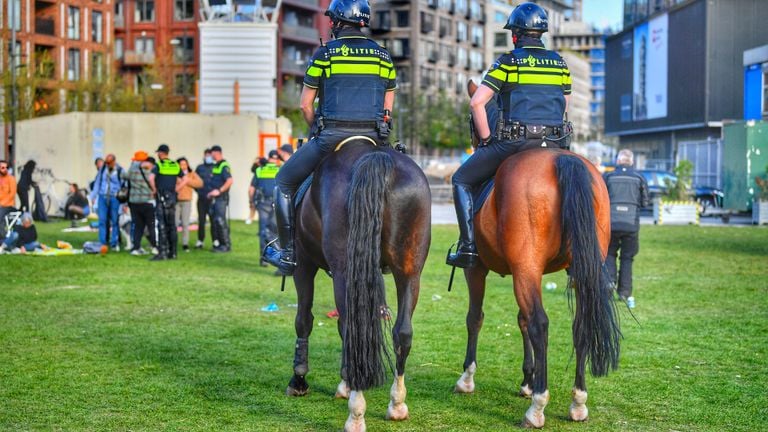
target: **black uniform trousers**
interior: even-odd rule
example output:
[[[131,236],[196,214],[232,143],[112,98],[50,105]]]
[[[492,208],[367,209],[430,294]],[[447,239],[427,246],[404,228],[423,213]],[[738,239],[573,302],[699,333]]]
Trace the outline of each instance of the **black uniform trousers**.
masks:
[[[203,194],[198,194],[197,206],[198,216],[198,228],[197,237],[200,242],[203,242],[205,239],[205,235],[206,219],[210,219],[211,223],[211,235],[213,238],[213,229],[212,220],[209,215],[211,204],[211,199]]]
[[[606,259],[606,264],[609,274],[614,282],[617,282],[617,292],[619,296],[626,298],[632,296],[632,270],[633,260],[639,250],[639,232],[633,232],[611,231],[611,238]],[[619,259],[618,280],[617,279],[617,254]]]
[[[218,240],[220,246],[227,248],[231,247],[229,228],[227,221],[227,209],[229,198],[228,194],[226,193],[212,199],[210,210],[212,222],[212,236],[214,241]]]
[[[255,202],[255,206],[258,212],[259,224],[259,229],[260,251],[264,251],[266,244],[277,236],[277,228],[274,204],[274,200],[272,196],[267,196],[263,192],[257,194],[262,196],[258,197]]]
[[[133,250],[139,250],[141,247],[141,242],[145,232],[148,228],[150,242],[151,246],[156,247],[157,242],[155,236],[155,209],[153,203],[129,203],[129,207],[133,224],[134,224],[132,236],[132,240]]]
[[[544,140],[540,139],[523,139],[512,140],[496,140],[489,145],[478,147],[472,156],[464,162],[454,174],[452,178],[452,183],[469,188],[477,187],[495,175],[498,168],[505,159],[510,156],[521,151],[536,148],[541,148]],[[546,141],[546,147],[555,148],[559,148],[558,144],[554,144],[550,141]]]
[[[177,251],[178,235],[175,222],[175,209],[177,198],[177,193],[163,190],[159,190],[157,204],[155,210],[156,235],[157,247],[160,255],[169,258],[176,257]]]
[[[352,136],[359,135],[369,137],[378,143],[380,141],[377,132],[369,129],[360,130],[335,128],[333,129],[325,129],[298,149],[285,163],[277,174],[276,179],[280,192],[293,196],[303,181],[310,175],[325,156],[332,152],[341,141]]]

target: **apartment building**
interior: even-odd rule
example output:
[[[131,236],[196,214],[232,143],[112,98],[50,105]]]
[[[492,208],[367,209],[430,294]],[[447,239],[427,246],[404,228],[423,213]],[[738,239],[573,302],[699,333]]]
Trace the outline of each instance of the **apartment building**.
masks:
[[[21,110],[38,114],[46,114],[67,109],[67,105],[75,102],[68,99],[68,90],[74,89],[78,82],[104,79],[109,72],[108,65],[112,58],[108,48],[112,41],[112,0],[95,1],[91,0],[40,0],[32,1],[10,0],[0,3],[0,26],[3,42],[0,46],[0,66],[3,72],[7,71],[13,54],[19,82],[35,80],[35,85],[24,90]],[[16,46],[10,51],[11,32],[16,29]]]
[[[308,61],[319,46],[321,37],[324,41],[330,40],[330,21],[324,14],[331,0],[282,0],[280,8],[278,22],[279,26],[277,55],[278,59],[278,90],[282,95],[286,103],[293,103],[297,105]]]
[[[178,106],[179,111],[193,110],[194,85],[199,69],[199,34],[197,25],[200,20],[200,7],[199,0],[111,0],[114,4],[114,26],[115,30],[114,55],[117,70],[138,92],[147,91],[147,87],[153,84],[145,73],[147,67],[154,67],[156,76],[160,75],[165,84],[173,87],[171,106]]]
[[[605,41],[606,35],[595,30],[585,23],[581,22],[567,22],[562,27],[560,32],[552,37],[554,49],[561,52],[570,51],[580,54],[589,61],[589,66],[587,86],[589,90],[589,138],[601,142],[604,138],[604,112],[605,90]]]

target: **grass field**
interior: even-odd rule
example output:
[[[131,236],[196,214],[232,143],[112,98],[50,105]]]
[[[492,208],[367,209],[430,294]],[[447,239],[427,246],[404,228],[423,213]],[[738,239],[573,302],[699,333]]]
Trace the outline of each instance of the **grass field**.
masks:
[[[0,256],[0,430],[15,431],[321,431],[340,430],[347,415],[346,401],[332,399],[338,379],[340,347],[335,321],[324,314],[333,309],[330,278],[319,274],[314,311],[316,318],[310,344],[310,394],[302,399],[283,396],[292,371],[295,301],[292,285],[280,293],[279,279],[257,264],[256,226],[234,222],[234,252],[224,256],[196,250],[168,263],[151,263],[126,253],[55,258]],[[577,425],[566,420],[574,371],[564,272],[546,276],[544,280],[557,282],[557,290],[543,292],[550,321],[549,358],[550,403],[547,409],[547,430],[588,431],[766,431],[768,418],[768,228],[642,227],[641,250],[635,265],[636,323],[625,310],[621,313],[623,340],[620,370],[603,379],[588,378],[590,421]],[[411,420],[397,424],[384,421],[389,386],[367,392],[369,431],[483,431],[516,430],[530,402],[516,396],[521,378],[521,343],[510,279],[491,275],[486,298],[486,320],[480,339],[475,395],[453,395],[452,387],[461,373],[466,337],[464,322],[468,293],[461,277],[451,293],[445,292],[450,269],[443,264],[445,251],[456,235],[453,227],[435,227],[431,251],[414,320],[415,334],[406,374]],[[67,240],[78,246],[95,234],[63,234],[61,223],[38,225],[44,243]],[[260,312],[270,301],[279,304],[280,312]],[[386,279],[393,300],[391,278]]]

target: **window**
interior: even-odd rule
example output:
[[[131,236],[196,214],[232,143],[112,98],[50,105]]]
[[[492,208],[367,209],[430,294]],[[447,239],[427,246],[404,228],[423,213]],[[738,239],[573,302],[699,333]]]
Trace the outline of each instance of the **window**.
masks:
[[[603,76],[594,76],[591,78],[592,86],[595,87],[604,87],[605,85],[605,77]]]
[[[434,27],[434,17],[432,14],[428,14],[421,11],[421,33],[429,33],[433,31]]]
[[[67,79],[70,81],[76,81],[80,79],[80,49],[68,49],[67,66]]]
[[[441,37],[448,36],[451,34],[452,24],[450,20],[445,18],[440,18],[439,31],[439,36]]]
[[[121,38],[117,38],[115,40],[114,53],[117,60],[122,59],[124,56],[124,40]]]
[[[605,49],[591,49],[590,52],[589,57],[593,59],[605,59]]]
[[[477,47],[481,47],[482,45],[484,33],[483,35],[483,28],[479,26],[472,26],[472,44]]]
[[[91,78],[97,81],[101,82],[104,77],[104,69],[105,71],[104,65],[103,54],[95,51],[92,55],[92,65]]]
[[[80,39],[80,9],[76,7],[70,6],[68,7],[67,24],[67,36],[69,39],[78,40]]]
[[[450,78],[447,70],[441,70],[440,72],[439,70],[438,81],[438,85],[440,89],[447,89],[451,87]]]
[[[498,11],[496,11],[494,17],[494,21],[497,23],[506,23],[506,22],[508,18],[506,14],[502,12]]]
[[[396,12],[397,26],[400,27],[409,27],[409,11],[407,10],[404,10]]]
[[[174,38],[172,42],[174,45],[174,62],[179,63],[187,63],[194,62],[194,38],[190,36],[182,36]]]
[[[456,41],[459,42],[466,41],[467,39],[467,24],[463,22],[458,22],[457,24]]]
[[[398,69],[397,78],[399,84],[403,84],[410,83],[411,79],[410,78],[410,69],[407,67],[403,67]]]
[[[392,46],[390,52],[391,56],[397,58],[401,58],[408,57],[410,54],[409,39],[394,39],[392,42]]]
[[[462,14],[466,13],[467,9],[467,0],[456,0],[455,4],[456,4],[455,10],[456,9],[457,14]]]
[[[601,63],[597,62],[599,63],[592,63],[591,66],[591,72],[594,73],[604,73],[605,71],[605,63]]]
[[[768,72],[764,72],[763,75],[763,86],[762,109],[762,115],[765,117],[768,113]]]
[[[592,93],[593,97],[591,98],[595,101],[602,101],[604,98],[604,94],[605,94],[604,90],[594,90]]]
[[[92,12],[91,35],[91,41],[100,43],[103,42],[103,25],[102,12],[94,11]]]
[[[194,19],[194,0],[175,0],[174,7],[174,21],[189,21]]]
[[[135,40],[135,50],[137,53],[154,54],[154,38],[144,38],[140,37]]]
[[[457,62],[460,67],[464,67],[467,63],[467,51],[465,48],[459,47],[457,54]]]
[[[506,47],[508,43],[508,36],[506,32],[502,32],[500,33],[498,32],[494,34],[494,46],[497,47]]]
[[[116,0],[115,5],[114,15],[114,19],[115,27],[124,27],[125,17],[125,4],[123,0]]]
[[[192,92],[194,80],[194,75],[190,73],[184,74],[176,74],[174,81],[174,95],[190,95]]]
[[[134,21],[139,22],[153,22],[155,19],[155,10],[154,8],[155,4],[154,0],[137,0],[135,6],[135,12]]]

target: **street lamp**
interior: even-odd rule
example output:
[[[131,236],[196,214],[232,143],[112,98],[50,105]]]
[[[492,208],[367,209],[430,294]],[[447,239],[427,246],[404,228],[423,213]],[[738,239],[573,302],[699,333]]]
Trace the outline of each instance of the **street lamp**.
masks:
[[[187,34],[185,29],[182,34],[181,38],[174,38],[169,41],[171,45],[180,49],[180,55],[182,63],[182,91],[184,99],[183,110],[184,112],[188,111],[188,79],[186,69],[187,63],[187,59],[186,48],[185,43],[187,39],[186,34]]]

